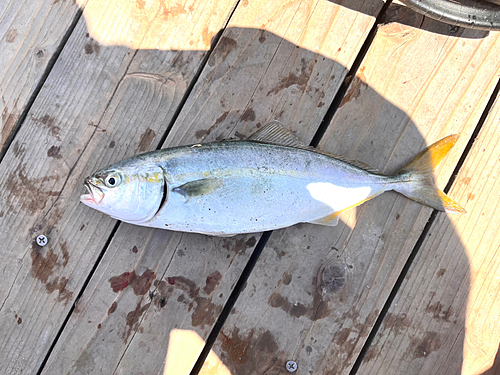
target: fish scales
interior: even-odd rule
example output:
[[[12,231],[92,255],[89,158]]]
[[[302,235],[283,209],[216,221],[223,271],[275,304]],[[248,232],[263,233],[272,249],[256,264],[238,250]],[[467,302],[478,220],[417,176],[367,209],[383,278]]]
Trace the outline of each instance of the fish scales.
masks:
[[[177,148],[159,155],[156,162],[164,169],[168,190],[168,198],[155,217],[142,225],[179,230],[223,234],[245,233],[285,227],[296,223],[313,221],[333,213],[332,205],[341,209],[354,204],[383,189],[388,178],[374,175],[327,156],[305,150],[282,146],[245,142],[232,142],[221,144],[209,144],[196,147]],[[175,194],[175,189],[189,182],[203,180],[207,178],[220,180],[217,188],[207,194],[201,194],[187,197],[181,194]],[[335,193],[342,190],[353,192],[349,195]],[[310,193],[316,194],[316,200]],[[327,194],[331,197],[322,196]]]

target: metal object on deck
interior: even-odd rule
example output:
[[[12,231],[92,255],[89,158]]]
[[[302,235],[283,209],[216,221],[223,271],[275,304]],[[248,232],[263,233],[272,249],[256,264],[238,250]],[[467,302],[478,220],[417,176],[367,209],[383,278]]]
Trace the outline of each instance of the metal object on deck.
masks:
[[[401,2],[413,10],[426,16],[451,25],[474,29],[487,30],[500,30],[500,5],[496,3],[497,0],[490,1],[478,0],[463,0],[459,1],[453,0],[402,0]]]
[[[48,241],[47,237],[44,235],[39,235],[36,239],[36,241],[38,245],[43,247],[43,246],[47,245]]]
[[[296,362],[292,361],[288,361],[286,364],[286,368],[288,372],[294,372],[296,371],[298,367]]]

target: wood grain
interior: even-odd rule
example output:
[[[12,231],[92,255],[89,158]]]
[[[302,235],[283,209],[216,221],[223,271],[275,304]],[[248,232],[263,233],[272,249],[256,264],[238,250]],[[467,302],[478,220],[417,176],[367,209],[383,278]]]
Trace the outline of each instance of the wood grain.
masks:
[[[1,97],[0,106],[1,115],[0,122],[0,153],[3,156],[5,143],[10,137],[22,113],[49,66],[49,62],[60,46],[66,33],[74,19],[79,13],[79,6],[74,2],[43,0],[35,1],[4,1],[0,6],[0,48],[2,55],[0,62],[0,93]]]
[[[300,374],[344,374],[349,373],[405,262],[428,220],[431,210],[394,193],[387,193],[343,215],[337,227],[323,227],[304,224],[274,232],[234,309],[218,338],[214,350],[233,373],[287,373],[284,366],[289,359],[297,362]],[[498,33],[484,38],[461,29],[458,35],[446,35],[447,26],[427,20],[415,22],[421,29],[407,25],[416,20],[389,8],[389,19],[381,26],[344,99],[320,145],[322,149],[363,161],[386,173],[394,173],[427,145],[450,133],[461,133],[460,141],[436,172],[436,185],[443,187],[460,156],[479,118],[498,79],[500,64],[495,57],[499,50]],[[466,204],[459,195],[457,201]]]
[[[400,290],[391,306],[373,345],[369,350],[359,373],[364,374],[382,373],[391,374],[406,372],[412,373],[469,374],[492,374],[499,370],[491,369],[498,351],[500,336],[498,320],[500,280],[498,276],[500,241],[498,230],[499,220],[497,197],[500,193],[498,183],[500,160],[498,123],[500,119],[500,100],[498,98],[449,193],[465,204],[468,214],[463,216],[450,218],[442,214],[438,214]]]
[[[83,178],[107,164],[140,152],[156,148],[177,111],[178,106],[204,58],[206,51],[175,51],[147,50],[135,51],[123,46],[105,46],[97,43],[86,26],[86,18],[91,16],[92,6],[80,20],[28,114],[27,119],[14,140],[0,167],[1,204],[0,225],[0,242],[5,245],[1,255],[0,319],[2,372],[7,374],[36,373],[115,225],[115,221],[79,204],[79,195],[84,192],[82,185]],[[233,8],[233,1],[205,3],[220,12],[219,29]],[[34,240],[40,234],[46,235],[49,241],[47,247],[39,247]],[[189,28],[192,23],[187,19],[175,25],[183,29]],[[215,22],[208,11],[204,17],[210,25]],[[117,25],[115,32],[126,31],[123,25]],[[105,13],[104,18],[113,17],[113,13]],[[175,34],[175,28],[171,27],[170,32]],[[144,36],[135,34],[140,39]]]
[[[205,340],[261,234],[223,239],[120,225],[91,281],[82,296],[43,373],[93,373],[101,371],[123,373],[158,373],[165,370],[173,374],[185,374],[190,370],[202,348],[194,338],[177,357],[174,364],[165,362],[170,354],[176,332],[183,331]],[[229,137],[245,137],[270,119],[281,119],[306,142],[310,141],[333,96],[347,73],[346,66],[325,56],[341,52],[345,63],[351,65],[375,18],[323,1],[280,2],[250,1],[240,3],[168,136],[164,146],[204,142]],[[143,285],[146,281],[149,286],[136,293],[136,283]],[[214,366],[208,364],[204,371],[213,371]],[[343,20],[337,28],[336,19]]]

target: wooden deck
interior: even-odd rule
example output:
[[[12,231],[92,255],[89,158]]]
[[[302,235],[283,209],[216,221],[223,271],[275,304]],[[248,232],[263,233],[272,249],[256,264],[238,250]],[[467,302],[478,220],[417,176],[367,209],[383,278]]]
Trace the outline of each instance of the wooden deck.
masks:
[[[95,0],[22,2],[5,0],[0,7],[1,164],[0,168],[0,374],[233,374],[289,374],[285,363],[295,361],[298,374],[500,374],[500,209],[500,130],[500,33],[456,29],[419,15],[396,3],[389,5],[380,0],[351,1],[181,0]],[[279,120],[305,142],[319,142],[319,148],[368,163],[386,174],[395,172],[427,145],[449,134],[460,133],[459,142],[435,172],[436,186],[450,188],[449,194],[469,211],[465,216],[452,216],[436,212],[395,193],[387,193],[342,215],[336,228],[304,224],[270,233],[221,238],[151,229],[120,223],[79,203],[83,179],[95,170],[132,155],[156,148],[247,136],[271,120]],[[43,248],[35,241],[41,233],[49,239]]]

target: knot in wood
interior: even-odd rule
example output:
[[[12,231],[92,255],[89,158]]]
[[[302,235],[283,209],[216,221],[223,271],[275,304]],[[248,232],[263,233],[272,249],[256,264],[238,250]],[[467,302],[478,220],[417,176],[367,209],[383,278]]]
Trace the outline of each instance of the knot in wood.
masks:
[[[339,263],[333,263],[324,267],[320,275],[321,287],[327,292],[333,293],[338,291],[345,283],[345,264]]]

